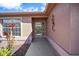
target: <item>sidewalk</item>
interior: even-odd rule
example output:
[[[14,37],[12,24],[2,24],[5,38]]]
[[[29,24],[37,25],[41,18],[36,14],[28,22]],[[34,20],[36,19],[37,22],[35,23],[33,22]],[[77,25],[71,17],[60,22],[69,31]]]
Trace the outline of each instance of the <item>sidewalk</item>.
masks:
[[[33,41],[29,48],[26,54],[26,56],[58,56],[58,53],[56,51],[50,44],[46,39],[35,39],[34,43]]]

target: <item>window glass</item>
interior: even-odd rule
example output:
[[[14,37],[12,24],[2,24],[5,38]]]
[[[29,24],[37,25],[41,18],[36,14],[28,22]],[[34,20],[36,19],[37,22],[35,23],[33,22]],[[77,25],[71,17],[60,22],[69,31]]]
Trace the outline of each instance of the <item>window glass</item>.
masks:
[[[21,21],[16,19],[17,20],[10,19],[12,20],[8,19],[10,20],[4,19],[3,22],[3,33],[8,32],[10,32],[10,26],[9,28],[10,24],[14,24],[14,26],[12,30],[12,35],[15,36],[20,36],[21,34]]]

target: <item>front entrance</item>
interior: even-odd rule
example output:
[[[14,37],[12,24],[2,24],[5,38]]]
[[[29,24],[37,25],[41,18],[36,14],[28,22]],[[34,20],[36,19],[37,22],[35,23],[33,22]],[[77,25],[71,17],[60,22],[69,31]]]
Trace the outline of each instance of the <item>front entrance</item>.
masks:
[[[33,37],[34,39],[39,38],[45,38],[46,36],[46,21],[44,20],[40,20],[36,19],[38,20],[33,20]]]

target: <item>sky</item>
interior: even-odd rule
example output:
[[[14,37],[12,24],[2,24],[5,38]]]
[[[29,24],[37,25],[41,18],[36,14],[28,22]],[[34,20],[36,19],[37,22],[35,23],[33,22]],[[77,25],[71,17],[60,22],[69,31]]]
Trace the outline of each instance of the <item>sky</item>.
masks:
[[[43,12],[45,9],[46,3],[24,3],[16,2],[18,3],[13,2],[15,3],[11,2],[9,3],[0,3],[0,12]]]

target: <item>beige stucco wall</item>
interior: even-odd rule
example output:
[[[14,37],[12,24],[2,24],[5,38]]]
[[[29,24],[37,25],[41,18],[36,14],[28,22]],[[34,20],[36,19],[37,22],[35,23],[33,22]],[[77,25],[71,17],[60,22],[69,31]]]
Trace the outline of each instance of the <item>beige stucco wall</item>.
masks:
[[[79,54],[79,4],[72,4],[70,5],[71,7],[71,30],[72,28],[71,35],[72,35],[71,42],[71,46],[72,50],[71,48],[72,54]]]
[[[48,23],[47,30],[47,34],[51,39],[52,37],[52,41],[53,40],[67,52],[71,54],[75,54],[73,55],[79,54],[79,4],[57,4],[53,11],[51,13],[48,19],[47,23]],[[55,32],[52,31],[52,22],[51,17],[52,13],[54,15],[55,25],[54,30],[55,28]]]
[[[70,21],[70,8],[69,4],[57,4],[57,5],[51,13],[49,17],[47,22],[48,24],[47,29],[48,27],[47,31],[47,35],[51,38],[53,39],[51,40],[53,40],[61,47],[66,51],[70,53],[71,53],[70,48],[71,50],[70,43],[70,24],[71,26]],[[55,25],[54,30],[55,28],[55,32],[53,32],[52,27],[52,18],[51,20],[52,17],[50,16],[54,15]]]
[[[22,37],[24,37],[29,36],[32,32],[32,21],[31,17],[22,17],[22,28],[21,26]]]
[[[8,17],[6,18],[13,20],[11,19],[15,19],[19,18],[17,19],[21,20],[21,36],[15,36],[15,40],[26,40],[31,33],[32,31],[32,20],[30,16],[29,17],[27,16],[25,17]],[[2,29],[2,24],[0,22],[0,32],[3,34]],[[1,17],[0,19],[3,19],[5,17]],[[3,36],[3,35],[2,35],[2,36]]]
[[[24,43],[27,38],[28,40],[28,38],[32,31],[32,21],[31,17],[26,17],[28,16],[24,17],[6,17],[10,19],[11,19],[11,20],[15,18],[15,19],[18,18],[21,20],[21,36],[15,36],[15,39],[13,40],[15,40],[13,45],[15,46],[19,46],[20,44],[20,46]],[[0,43],[0,47],[7,46],[6,42],[7,44],[7,41],[3,41]],[[2,27],[1,20],[0,23],[0,33],[1,35],[1,32],[3,37]],[[8,40],[4,38],[5,39],[0,39],[3,40]],[[30,35],[30,38],[31,40],[32,37]],[[0,18],[3,19],[5,17]],[[4,45],[5,43],[6,45]]]
[[[32,21],[31,17],[26,17],[28,16],[24,17],[21,17],[21,36],[16,36],[15,39],[18,40],[26,40],[29,36],[30,34],[31,36],[32,28]]]

